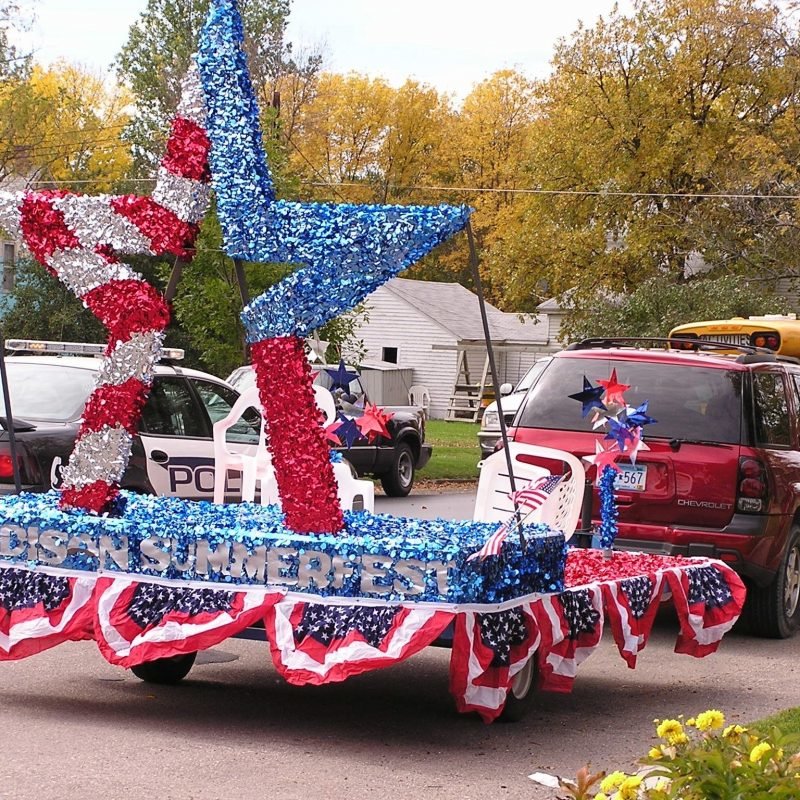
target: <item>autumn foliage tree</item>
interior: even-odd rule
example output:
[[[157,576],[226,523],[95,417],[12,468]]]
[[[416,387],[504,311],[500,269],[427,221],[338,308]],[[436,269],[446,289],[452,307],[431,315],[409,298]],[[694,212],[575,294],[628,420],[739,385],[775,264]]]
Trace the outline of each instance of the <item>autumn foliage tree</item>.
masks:
[[[577,309],[591,306],[600,291],[628,292],[655,275],[668,282],[685,280],[687,259],[700,257],[712,269],[753,273],[783,270],[794,263],[788,256],[796,247],[796,201],[767,199],[771,195],[797,194],[798,135],[797,92],[800,87],[796,34],[776,3],[751,0],[637,0],[632,17],[616,11],[590,29],[582,29],[556,48],[552,77],[541,84],[527,165],[529,185],[542,193],[522,196],[497,219],[497,232],[489,253],[489,265],[510,306],[529,309],[545,296],[571,290]]]

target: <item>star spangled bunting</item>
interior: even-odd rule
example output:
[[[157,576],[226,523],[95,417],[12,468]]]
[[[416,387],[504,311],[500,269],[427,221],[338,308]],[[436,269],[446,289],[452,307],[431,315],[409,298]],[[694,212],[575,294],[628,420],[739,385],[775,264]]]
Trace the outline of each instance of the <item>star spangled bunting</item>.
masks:
[[[29,570],[2,568],[0,572],[0,660],[14,660],[36,654],[66,641],[90,639],[92,635],[91,601],[94,581],[91,577],[55,577]]]
[[[503,544],[513,527],[525,523],[552,493],[564,477],[560,475],[548,475],[531,482],[527,487],[507,495],[518,507],[528,509],[523,516],[516,513],[505,521],[501,525],[486,541],[482,548],[469,556],[468,561],[478,559],[483,560],[490,556],[499,555]]]
[[[276,670],[293,685],[320,684],[343,680],[363,672],[393,665],[407,658],[432,643],[452,621],[456,614],[425,607],[424,603],[413,604],[413,607],[393,606],[374,607],[309,603],[303,600],[287,599],[268,609],[264,617],[264,624]]]

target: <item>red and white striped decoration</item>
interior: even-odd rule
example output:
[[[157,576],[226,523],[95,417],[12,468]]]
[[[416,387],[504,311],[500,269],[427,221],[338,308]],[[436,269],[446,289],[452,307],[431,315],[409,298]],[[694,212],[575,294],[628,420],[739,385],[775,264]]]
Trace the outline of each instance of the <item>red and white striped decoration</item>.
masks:
[[[171,315],[165,298],[136,272],[120,261],[119,256],[139,254],[160,255],[170,254],[188,260],[193,256],[199,224],[208,206],[210,187],[209,140],[205,132],[205,105],[196,67],[191,68],[184,83],[183,93],[152,196],[90,196],[51,190],[0,194],[0,225],[9,232],[22,238],[34,257],[61,280],[108,329],[109,339],[95,390],[89,397],[74,450],[65,471],[60,506],[98,513],[110,511],[128,462],[132,441],[151,385],[154,368],[160,356],[164,332]]]

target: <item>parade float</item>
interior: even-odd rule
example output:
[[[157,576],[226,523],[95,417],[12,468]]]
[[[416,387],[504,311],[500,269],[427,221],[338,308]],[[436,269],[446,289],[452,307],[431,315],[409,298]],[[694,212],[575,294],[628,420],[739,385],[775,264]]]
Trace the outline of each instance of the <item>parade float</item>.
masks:
[[[443,639],[452,647],[450,687],[460,711],[476,711],[488,722],[501,714],[511,687],[536,671],[541,688],[568,692],[578,665],[598,646],[607,619],[621,654],[632,668],[645,644],[660,603],[671,596],[681,623],[676,650],[700,657],[714,651],[741,611],[745,591],[735,572],[719,561],[614,552],[613,457],[597,455],[604,515],[601,549],[571,548],[565,532],[527,519],[522,498],[507,523],[411,519],[340,508],[329,446],[314,395],[303,339],[329,320],[355,306],[373,290],[469,225],[468,207],[331,204],[276,199],[263,148],[259,117],[242,48],[243,33],[235,0],[214,0],[201,36],[196,68],[190,71],[152,196],[89,196],[49,191],[0,195],[0,225],[21,237],[34,256],[100,319],[109,331],[107,352],[60,490],[0,498],[0,660],[21,659],[70,640],[94,640],[107,661],[145,675],[182,678],[194,653],[249,631],[260,630],[280,674],[292,684],[325,683],[394,664]],[[170,316],[169,301],[120,260],[130,254],[172,255],[188,261],[213,187],[227,255],[247,261],[295,264],[298,269],[248,305],[243,312],[280,498],[279,505],[206,503],[131,494],[119,489]],[[617,439],[619,455],[641,438],[642,409],[623,409],[613,420],[632,434]]]

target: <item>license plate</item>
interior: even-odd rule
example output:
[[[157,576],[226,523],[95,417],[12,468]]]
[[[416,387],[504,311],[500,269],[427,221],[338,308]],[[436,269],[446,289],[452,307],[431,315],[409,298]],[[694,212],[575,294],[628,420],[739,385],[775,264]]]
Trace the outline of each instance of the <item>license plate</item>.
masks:
[[[647,465],[619,464],[620,472],[615,474],[614,491],[627,491],[644,492],[646,485]]]

